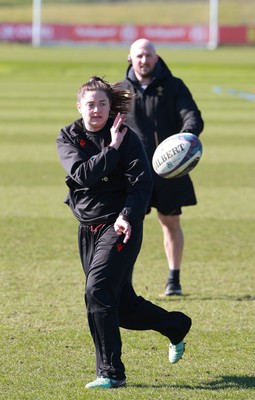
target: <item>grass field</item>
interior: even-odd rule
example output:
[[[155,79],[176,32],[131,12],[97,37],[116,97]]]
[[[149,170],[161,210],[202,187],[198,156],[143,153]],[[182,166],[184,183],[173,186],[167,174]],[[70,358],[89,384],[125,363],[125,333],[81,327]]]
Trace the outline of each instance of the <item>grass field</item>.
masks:
[[[127,23],[138,24],[152,24],[156,23],[165,24],[204,24],[208,23],[209,15],[209,0],[197,0],[193,2],[186,0],[162,0],[118,1],[107,2],[107,1],[90,2],[70,0],[42,0],[42,20],[46,23],[65,23],[116,24]],[[240,25],[245,24],[254,26],[254,0],[220,0],[218,5],[219,11],[219,23],[222,25]],[[31,22],[32,18],[32,0],[0,0],[0,22]]]
[[[63,171],[59,163],[55,146],[55,140],[60,128],[78,117],[75,107],[77,88],[93,74],[103,75],[110,81],[120,80],[124,74],[128,49],[102,48],[71,49],[51,48],[34,49],[27,46],[1,45],[0,80],[1,84],[0,101],[1,114],[0,147],[1,188],[0,192],[1,312],[0,338],[1,342],[1,365],[0,400],[62,400],[67,399],[106,400],[110,399],[133,400],[175,399],[182,400],[252,400],[255,393],[254,354],[255,210],[255,124],[254,101],[248,100],[246,94],[255,94],[255,54],[252,48],[226,48],[211,52],[196,50],[178,50],[158,49],[174,74],[183,78],[192,91],[205,119],[205,130],[201,137],[204,147],[204,154],[200,164],[192,173],[199,204],[184,210],[182,219],[186,242],[182,272],[183,298],[162,299],[167,272],[160,229],[154,212],[146,218],[143,247],[135,269],[134,284],[137,292],[169,310],[181,310],[193,318],[193,327],[186,340],[187,344],[184,360],[174,366],[169,365],[167,357],[168,344],[165,338],[153,332],[134,332],[122,330],[123,354],[128,380],[128,387],[117,391],[90,393],[85,391],[84,384],[94,378],[94,352],[87,325],[83,300],[84,279],[79,260],[76,241],[77,223],[63,202],[66,194]]]

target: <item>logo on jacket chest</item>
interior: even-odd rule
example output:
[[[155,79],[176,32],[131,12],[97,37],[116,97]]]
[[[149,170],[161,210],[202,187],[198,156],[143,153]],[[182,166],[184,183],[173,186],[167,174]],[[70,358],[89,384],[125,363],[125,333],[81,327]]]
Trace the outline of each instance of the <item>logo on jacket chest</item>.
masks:
[[[162,96],[164,91],[164,88],[160,86],[156,88],[157,94],[158,96]]]
[[[86,143],[86,140],[82,139],[80,139],[79,143],[81,147],[84,147]]]

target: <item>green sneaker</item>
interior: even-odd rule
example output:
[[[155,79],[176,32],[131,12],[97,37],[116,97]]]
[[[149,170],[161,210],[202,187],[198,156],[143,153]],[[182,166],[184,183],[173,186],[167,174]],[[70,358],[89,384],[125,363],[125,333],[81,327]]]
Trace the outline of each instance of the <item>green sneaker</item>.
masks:
[[[182,357],[183,354],[185,350],[185,343],[182,341],[175,345],[174,345],[171,343],[170,342],[169,349],[169,359],[170,363],[174,364],[178,362]]]
[[[97,377],[96,380],[89,383],[84,387],[89,389],[92,388],[98,389],[96,388],[103,388],[109,389],[122,387],[126,386],[126,380],[117,380],[105,377]]]

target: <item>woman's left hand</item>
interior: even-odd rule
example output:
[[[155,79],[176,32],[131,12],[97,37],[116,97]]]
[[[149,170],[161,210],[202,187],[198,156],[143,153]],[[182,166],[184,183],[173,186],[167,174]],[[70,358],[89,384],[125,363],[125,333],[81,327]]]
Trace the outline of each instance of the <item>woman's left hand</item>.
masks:
[[[124,234],[125,236],[123,242],[123,243],[127,243],[131,235],[131,226],[129,222],[120,215],[115,222],[114,225],[115,232],[119,235]]]

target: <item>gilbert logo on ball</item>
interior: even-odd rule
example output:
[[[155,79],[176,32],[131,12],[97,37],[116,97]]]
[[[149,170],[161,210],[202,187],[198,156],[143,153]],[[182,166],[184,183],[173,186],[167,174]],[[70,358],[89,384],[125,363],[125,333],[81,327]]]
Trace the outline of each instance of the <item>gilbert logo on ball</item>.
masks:
[[[169,137],[159,144],[154,153],[152,161],[152,165],[155,172],[160,176],[167,179],[176,178],[186,175],[197,165],[202,155],[202,146],[201,142],[197,136],[191,133],[179,133]]]

